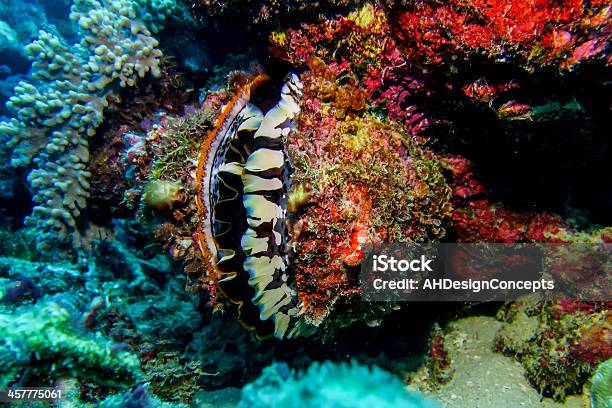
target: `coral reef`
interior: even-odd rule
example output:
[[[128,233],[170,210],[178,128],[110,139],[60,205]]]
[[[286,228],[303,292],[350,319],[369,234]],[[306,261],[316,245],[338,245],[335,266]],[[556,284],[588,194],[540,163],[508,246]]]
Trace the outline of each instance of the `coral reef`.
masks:
[[[318,340],[309,342],[259,342],[239,325],[235,317],[228,313],[212,313],[212,305],[207,304],[208,299],[202,295],[199,306],[189,293],[184,292],[185,279],[179,271],[181,266],[169,263],[166,257],[160,254],[159,246],[151,245],[148,236],[149,232],[137,223],[119,223],[115,228],[118,234],[111,240],[98,242],[90,253],[88,261],[83,264],[32,262],[8,258],[0,258],[0,286],[7,291],[19,292],[7,298],[4,291],[1,295],[3,305],[25,307],[34,301],[36,305],[50,297],[69,311],[75,332],[86,338],[91,336],[109,343],[115,353],[131,351],[139,357],[142,373],[140,381],[149,383],[150,392],[165,401],[190,402],[198,390],[242,385],[268,364],[280,356],[303,368],[314,355],[332,357],[343,347],[343,354],[355,355],[352,350],[360,350],[358,356],[361,361],[375,362],[395,371],[404,370],[405,360],[388,357],[381,360],[379,353],[385,341],[379,332],[379,338],[367,352],[345,340],[340,346],[332,342],[324,348]],[[118,388],[102,386],[94,380],[85,382],[77,381],[73,406],[87,406],[85,401],[102,401],[110,394],[119,392]],[[397,350],[403,352],[405,347],[402,339],[398,338]],[[357,327],[353,333],[345,335],[348,340],[364,328]],[[109,401],[117,401],[120,397],[116,396]]]
[[[270,38],[272,55],[308,70],[302,76],[304,92],[297,132],[286,141],[286,148],[294,168],[288,206],[292,213],[292,231],[293,257],[298,293],[306,320],[317,327],[325,322],[337,326],[364,318],[350,302],[358,294],[355,271],[368,247],[384,242],[421,241],[441,238],[447,229],[447,216],[451,214],[450,193],[442,176],[443,170],[450,173],[454,190],[451,235],[465,241],[517,242],[532,241],[566,242],[558,235],[574,231],[569,222],[554,214],[516,212],[477,196],[486,194],[484,187],[472,174],[467,161],[459,156],[435,155],[424,148],[425,133],[432,121],[421,113],[422,101],[440,88],[452,88],[454,84],[432,83],[426,71],[407,63],[408,54],[396,42],[397,38],[382,8],[368,4],[350,15],[273,33]],[[495,100],[494,110],[499,120],[512,121],[528,120],[539,116],[533,106],[498,97],[519,88],[514,81],[500,81],[490,84],[484,80],[474,80],[461,85],[462,95],[478,104],[488,105]],[[402,192],[399,199],[385,196],[388,191]],[[344,314],[343,309],[351,309],[355,315]]]
[[[97,381],[102,384],[117,385],[128,385],[134,382],[140,374],[138,358],[134,354],[118,349],[111,343],[101,338],[87,338],[73,329],[70,312],[56,303],[48,302],[29,307],[24,306],[9,314],[4,313],[0,315],[0,333],[2,340],[0,348],[3,364],[3,371],[0,377],[0,385],[4,388],[15,379],[22,369],[27,368],[28,375],[43,377],[56,377],[68,376]]]
[[[165,255],[159,253],[159,248],[147,248],[148,232],[134,223],[120,223],[115,227],[118,234],[110,241],[98,241],[90,252],[90,258],[85,264],[34,262],[12,258],[0,258],[0,306],[2,310],[1,329],[4,341],[0,347],[6,364],[2,373],[3,384],[17,380],[25,384],[47,382],[66,377],[76,377],[82,387],[78,398],[98,400],[125,387],[132,387],[136,380],[148,382],[156,394],[170,400],[189,400],[198,379],[205,374],[191,364],[178,364],[176,358],[192,339],[184,334],[196,332],[202,320],[192,298],[184,290],[185,281],[182,275],[173,275],[173,266]],[[42,359],[35,353],[52,357]],[[174,364],[174,374],[169,374]]]
[[[438,239],[445,235],[444,224],[451,210],[450,193],[438,163],[431,153],[424,148],[422,139],[411,137],[402,127],[392,123],[385,123],[365,110],[365,92],[345,65],[335,64],[327,65],[319,60],[310,60],[310,70],[303,74],[304,94],[301,113],[296,134],[288,139],[286,147],[294,168],[292,183],[295,188],[307,192],[309,198],[296,210],[292,236],[295,255],[293,262],[299,295],[308,321],[317,326],[324,322],[338,301],[347,301],[359,294],[355,270],[364,258],[368,249],[385,242],[419,242]],[[342,71],[345,85],[337,85]]]
[[[36,165],[28,177],[36,205],[27,223],[40,231],[39,240],[41,249],[56,241],[64,242],[78,234],[76,220],[86,205],[86,200],[89,195],[89,172],[86,167],[89,160],[88,138],[94,135],[103,118],[104,109],[108,103],[108,98],[118,86],[131,86],[149,71],[155,76],[161,75],[159,66],[161,53],[157,48],[158,43],[144,24],[139,20],[133,3],[129,1],[83,1],[75,1],[71,11],[71,20],[78,24],[81,42],[70,46],[57,35],[42,31],[39,38],[26,48],[29,57],[34,61],[30,80],[19,84],[7,105],[16,115],[13,119],[0,125],[0,131],[10,136],[9,146],[14,149],[11,163],[17,167]]]
[[[300,103],[302,109],[295,134],[288,134],[285,148],[293,169],[287,203],[291,213],[291,234],[294,256],[292,260],[299,297],[306,322],[320,326],[339,305],[339,316],[327,319],[326,325],[342,327],[362,318],[364,313],[372,314],[367,320],[376,321],[375,315],[392,308],[388,307],[373,308],[368,312],[353,304],[359,292],[355,269],[362,261],[368,248],[384,242],[418,241],[441,238],[445,234],[444,223],[450,213],[450,192],[441,173],[441,169],[432,153],[423,148],[424,140],[404,134],[405,129],[399,125],[387,123],[366,111],[367,91],[361,87],[357,77],[340,64],[327,65],[323,60],[309,59],[310,70],[303,74],[304,95]],[[200,196],[193,184],[194,143],[210,125],[208,121],[221,100],[235,101],[222,92],[210,94],[204,103],[204,109],[177,119],[167,118],[151,130],[145,139],[129,136],[132,146],[125,157],[135,164],[135,183],[149,179],[153,183],[180,181],[186,197]],[[189,274],[209,293],[217,294],[214,276],[204,270],[202,280],[193,272],[204,269],[209,260],[193,251],[208,245],[201,242],[192,243],[194,219],[193,204],[187,201],[167,214],[164,220],[170,224],[160,225],[160,238],[165,237],[164,246],[186,261]],[[142,195],[142,187],[128,191],[131,196]],[[219,117],[226,120],[222,112]]]
[[[571,73],[535,63],[526,72],[521,61],[511,57],[512,50],[504,51],[503,57],[488,59],[475,52],[460,56],[456,50],[443,47],[438,51],[443,64],[425,63],[410,53],[410,49],[398,36],[399,15],[407,10],[386,11],[375,5],[367,4],[359,10],[344,17],[337,16],[314,23],[304,23],[297,27],[273,32],[270,38],[270,51],[276,57],[302,68],[314,55],[329,65],[333,63],[348,64],[359,77],[368,93],[369,111],[381,117],[401,122],[413,134],[428,138],[433,142],[433,150],[463,155],[477,162],[481,176],[492,192],[503,195],[503,201],[517,201],[527,210],[532,203],[524,203],[538,197],[541,206],[551,212],[563,213],[563,206],[557,203],[570,194],[570,204],[576,207],[595,206],[604,194],[595,194],[574,179],[587,180],[604,167],[606,143],[603,139],[605,115],[596,101],[606,102],[597,85],[603,80],[605,51],[600,51],[597,58],[585,58]],[[424,24],[436,21],[426,14],[427,2],[409,4],[417,18],[423,17]],[[585,37],[606,37],[605,31],[585,28]],[[607,15],[607,8],[600,4],[587,7]],[[589,161],[588,169],[577,164],[577,156]],[[593,155],[590,146],[600,146],[602,155]],[[553,191],[544,198],[537,195],[544,189]],[[512,194],[513,189],[525,190],[525,195]],[[554,4],[546,3],[541,7],[554,8]],[[563,169],[563,184],[560,180],[559,169]],[[492,151],[498,160],[489,160]],[[584,146],[577,140],[590,140]],[[417,44],[428,46],[426,41]]]
[[[609,159],[610,5],[600,0],[451,0],[444,2],[429,0],[287,0],[4,0],[0,6],[0,97],[15,91],[0,113],[0,350],[0,387],[57,386],[67,391],[63,407],[136,407],[233,406],[242,386],[240,407],[377,406],[434,407],[438,404],[408,390],[399,378],[450,406],[549,406],[590,398],[595,408],[609,405],[612,320],[609,287],[591,283],[610,272]],[[546,254],[543,273],[555,279],[556,289],[578,292],[572,299],[531,295],[503,305],[444,302],[419,305],[361,300],[359,273],[368,252],[387,243],[535,243]],[[478,277],[487,278],[490,269],[480,268]]]
[[[411,408],[424,407],[434,408],[438,404],[418,394],[406,391],[404,384],[397,378],[377,367],[367,367],[353,362],[336,364],[328,361],[321,363],[313,363],[304,373],[296,373],[283,363],[276,363],[266,368],[259,379],[243,388],[241,401],[238,407],[242,408],[253,407],[257,408],[262,407],[331,407],[358,407],[387,406]]]
[[[505,322],[497,335],[495,348],[499,351],[514,356],[522,363],[532,384],[544,395],[551,396],[557,399],[562,399],[569,394],[581,392],[583,385],[599,363],[612,357],[612,350],[609,339],[612,334],[612,322],[609,303],[579,302],[571,301],[541,302],[532,297],[521,299],[499,313]]]
[[[302,24],[301,28],[275,32],[270,37],[270,51],[276,57],[298,66],[312,65],[312,58],[316,57],[328,65],[338,63],[342,67],[348,66],[356,75],[370,105],[368,109],[379,117],[384,117],[403,124],[411,134],[417,135],[429,126],[430,120],[423,115],[415,101],[432,93],[431,87],[426,85],[422,72],[408,64],[391,33],[391,28],[383,9],[368,2],[362,8],[351,13],[347,16],[323,21],[317,24]]]
[[[517,63],[528,68],[552,65],[560,69],[571,69],[581,61],[598,58],[605,63],[610,63],[604,51],[611,35],[609,23],[610,13],[609,5],[601,1],[590,2],[577,0],[558,3],[546,1],[525,2],[512,0],[477,0],[468,2],[454,1],[442,4],[431,1],[420,2],[396,11],[399,16],[394,20],[397,36],[403,45],[408,59],[429,64],[456,64],[448,58],[452,56],[466,59],[481,56],[494,60],[513,60]]]

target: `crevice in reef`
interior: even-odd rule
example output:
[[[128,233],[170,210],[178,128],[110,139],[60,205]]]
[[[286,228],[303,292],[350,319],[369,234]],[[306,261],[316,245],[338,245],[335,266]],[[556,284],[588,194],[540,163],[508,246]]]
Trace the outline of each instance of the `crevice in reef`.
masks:
[[[592,65],[564,77],[548,72],[528,73],[497,65],[493,67],[475,63],[468,68],[462,67],[460,77],[453,77],[452,83],[468,83],[479,80],[486,84],[513,83],[517,87],[494,98],[490,105],[470,101],[461,89],[446,87],[444,77],[437,78],[436,94],[422,99],[426,111],[436,112],[437,117],[428,134],[435,150],[462,155],[473,161],[476,172],[489,191],[489,198],[503,203],[517,211],[548,211],[571,217],[579,212],[593,223],[610,224],[610,185],[601,177],[612,172],[612,166],[608,160],[610,149],[606,129],[610,127],[606,108],[609,104],[609,87],[600,85],[606,71],[604,67]],[[496,112],[503,104],[512,101],[528,105],[534,113],[521,119],[501,118]]]

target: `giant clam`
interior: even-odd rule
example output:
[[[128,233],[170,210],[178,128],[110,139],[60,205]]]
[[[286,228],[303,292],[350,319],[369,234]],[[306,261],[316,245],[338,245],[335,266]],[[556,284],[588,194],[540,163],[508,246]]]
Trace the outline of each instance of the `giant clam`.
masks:
[[[251,102],[252,95],[268,78],[261,75],[245,86],[223,109],[214,128],[202,144],[197,168],[196,179],[198,191],[196,200],[200,217],[199,234],[199,246],[204,258],[209,260],[211,272],[217,276],[218,286],[229,299],[239,305],[239,317],[244,326],[254,330],[259,338],[271,336],[290,338],[299,335],[304,327],[294,282],[291,278],[286,221],[287,194],[289,189],[289,168],[282,140],[295,130],[295,121],[300,109],[299,100],[302,95],[302,85],[297,75],[291,75],[283,86],[278,102],[267,111]]]
[[[209,261],[206,282],[238,305],[240,321],[260,337],[291,338],[315,332],[325,336],[356,321],[377,321],[392,309],[384,305],[360,303],[359,269],[367,251],[385,242],[423,242],[444,235],[442,224],[450,209],[450,191],[437,163],[422,146],[423,142],[406,134],[402,126],[384,122],[363,110],[363,103],[345,105],[346,94],[362,94],[356,81],[338,86],[336,98],[319,95],[330,75],[324,68],[290,76],[280,92],[273,92],[273,103],[266,98],[274,88],[266,77],[258,77],[243,87],[223,109],[214,127],[202,144],[197,170],[199,222],[198,243],[203,259]]]

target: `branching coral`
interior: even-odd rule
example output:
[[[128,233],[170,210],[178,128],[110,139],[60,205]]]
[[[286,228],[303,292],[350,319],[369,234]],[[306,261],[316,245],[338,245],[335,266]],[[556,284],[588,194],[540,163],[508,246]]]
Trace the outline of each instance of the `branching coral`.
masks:
[[[128,385],[137,379],[140,374],[138,357],[125,351],[116,351],[112,344],[101,338],[87,337],[75,331],[69,311],[53,301],[29,307],[25,306],[10,314],[0,314],[0,355],[3,363],[0,375],[0,385],[5,388],[25,366],[31,374],[55,377],[70,376],[89,379],[100,383],[114,385]]]
[[[401,381],[389,373],[377,367],[366,367],[355,362],[337,364],[330,362],[314,363],[304,372],[299,374],[289,369],[286,364],[278,363],[267,367],[260,378],[243,388],[242,398],[238,408],[295,408],[299,407],[308,408],[321,407],[340,408],[347,407],[362,408],[379,406],[405,408],[435,408],[438,404],[416,393],[409,392]]]
[[[7,105],[16,115],[8,122],[0,123],[0,131],[10,136],[9,146],[14,149],[12,165],[17,167],[34,166],[28,177],[36,205],[27,223],[38,230],[41,250],[54,242],[66,242],[72,234],[76,234],[76,220],[86,203],[91,175],[87,169],[89,159],[88,138],[95,134],[97,127],[101,124],[108,97],[119,87],[132,86],[149,71],[155,77],[160,75],[160,63],[161,51],[157,50],[158,43],[142,21],[132,0],[76,0],[72,8],[70,18],[77,24],[81,42],[70,46],[62,38],[41,30],[40,37],[25,49],[33,62],[31,76],[28,82],[20,82]]]
[[[166,19],[178,11],[179,6],[175,0],[134,0],[134,6],[142,10],[142,20],[150,30],[156,33],[162,29]]]

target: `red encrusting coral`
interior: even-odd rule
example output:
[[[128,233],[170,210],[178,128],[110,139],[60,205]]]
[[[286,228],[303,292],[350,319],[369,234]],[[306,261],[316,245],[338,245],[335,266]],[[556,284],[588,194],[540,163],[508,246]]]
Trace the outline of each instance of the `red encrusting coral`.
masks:
[[[501,205],[492,203],[485,199],[471,201],[454,211],[452,216],[453,222],[453,230],[461,242],[498,242],[502,243],[523,242],[565,242],[562,238],[555,236],[563,230],[571,227],[557,215],[545,213],[538,214],[532,213],[519,213],[505,208]]]
[[[509,58],[524,66],[539,66],[554,65],[562,69],[571,68],[578,63],[590,58],[601,58],[609,65],[610,61],[604,52],[611,36],[609,4],[600,1],[572,0],[555,1],[551,0],[468,0],[453,0],[443,3],[432,1],[418,2],[406,10],[400,11],[394,28],[409,60],[430,64],[452,63],[452,56],[467,58],[477,54],[490,58]]]
[[[486,197],[486,190],[483,184],[479,182],[472,169],[472,164],[463,157],[451,155],[438,155],[442,166],[450,173],[449,180],[453,193],[453,198],[452,202],[455,209],[452,214],[452,229],[458,240],[465,242],[497,242],[502,243],[525,242],[552,242],[559,243],[568,242],[562,237],[561,232],[572,232],[572,226],[556,214],[544,213],[522,213],[510,210],[499,204],[490,202]]]
[[[591,302],[581,301],[563,300],[559,300],[551,304],[548,310],[552,318],[559,321],[563,315],[567,313],[572,314],[580,312],[581,313],[594,313],[602,310],[602,308],[612,308],[612,302]]]
[[[444,334],[441,328],[438,324],[434,324],[433,330],[429,340],[428,361],[429,374],[434,386],[447,383],[450,381],[452,376],[451,361],[444,343]]]
[[[600,362],[604,361],[612,357],[612,315],[608,310],[601,315],[598,319],[591,324],[585,327],[579,328],[577,335],[570,344],[569,351],[572,357],[578,360],[590,364],[593,368]]]
[[[403,124],[412,135],[419,135],[431,122],[411,100],[418,96],[426,96],[431,92],[420,77],[420,70],[407,62],[391,33],[387,18],[382,8],[366,4],[362,9],[345,17],[323,21],[317,24],[304,24],[298,29],[291,29],[278,33],[273,33],[270,39],[270,49],[273,55],[297,66],[311,65],[310,61],[315,57],[329,66],[343,67],[355,73],[374,111],[381,111],[388,119]]]
[[[433,155],[423,147],[424,139],[412,136],[398,125],[383,123],[375,116],[364,111],[367,91],[360,86],[349,64],[327,64],[319,58],[310,58],[308,62],[310,69],[303,74],[304,90],[300,118],[296,134],[288,138],[286,149],[295,169],[291,183],[308,193],[309,199],[295,212],[291,235],[294,254],[293,264],[299,297],[307,320],[316,325],[323,323],[338,302],[350,300],[359,294],[358,269],[368,249],[385,242],[425,241],[438,239],[444,235],[444,224],[451,210],[449,190]]]

